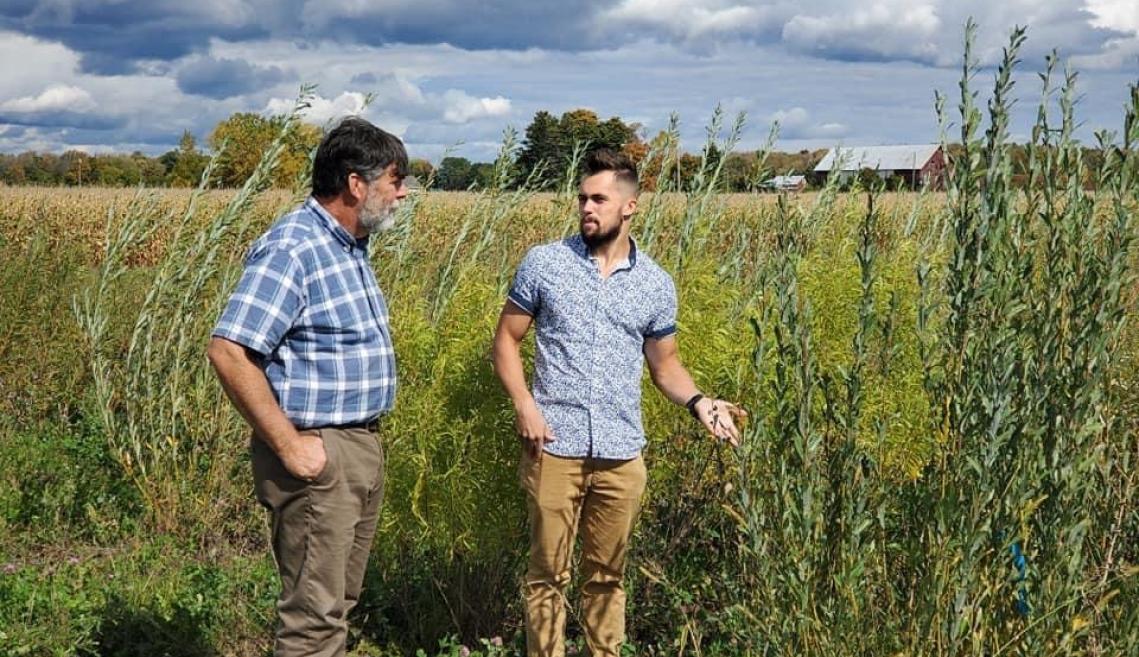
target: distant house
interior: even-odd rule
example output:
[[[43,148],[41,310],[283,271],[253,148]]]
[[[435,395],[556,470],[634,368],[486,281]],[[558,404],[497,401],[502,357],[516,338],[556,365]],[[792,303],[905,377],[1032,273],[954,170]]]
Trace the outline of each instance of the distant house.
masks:
[[[945,157],[940,144],[923,144],[919,145],[899,145],[860,147],[844,147],[831,149],[813,170],[820,180],[826,180],[831,176],[840,176],[840,183],[848,182],[864,170],[871,170],[884,180],[898,177],[910,188],[928,187],[938,189],[944,188]]]
[[[404,180],[404,186],[408,188],[409,192],[419,192],[423,191],[423,185],[417,177],[413,175],[408,175]]]
[[[761,186],[765,189],[775,191],[798,192],[804,191],[807,185],[807,178],[803,175],[783,175],[781,176],[776,176],[764,182]]]

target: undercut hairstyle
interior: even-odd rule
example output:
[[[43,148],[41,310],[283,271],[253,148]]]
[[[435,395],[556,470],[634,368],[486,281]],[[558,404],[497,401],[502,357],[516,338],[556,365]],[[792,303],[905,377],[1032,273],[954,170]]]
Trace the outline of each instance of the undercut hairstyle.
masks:
[[[583,163],[583,178],[609,171],[613,172],[617,181],[631,185],[635,191],[640,192],[638,175],[636,165],[628,155],[608,148],[602,148],[590,152],[586,157]]]
[[[360,117],[350,116],[343,119],[324,136],[315,153],[312,174],[312,194],[316,197],[328,197],[337,195],[347,188],[349,175],[354,172],[370,182],[376,179],[393,163],[397,166],[398,175],[405,177],[409,174],[408,155],[402,142],[396,137]]]

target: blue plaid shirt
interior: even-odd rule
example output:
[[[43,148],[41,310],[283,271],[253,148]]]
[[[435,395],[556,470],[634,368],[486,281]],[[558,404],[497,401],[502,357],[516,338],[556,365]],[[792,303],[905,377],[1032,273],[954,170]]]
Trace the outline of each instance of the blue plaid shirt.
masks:
[[[396,369],[385,300],[369,263],[366,239],[355,239],[311,196],[301,207],[279,219],[264,235],[254,242],[246,258],[244,272],[212,335],[234,341],[261,355],[264,372],[281,408],[298,429],[369,421],[392,409],[396,387]]]
[[[672,278],[633,243],[629,258],[605,280],[580,235],[530,249],[518,268],[508,299],[535,319],[536,347],[533,387],[534,398],[556,440],[546,444],[545,451],[558,456],[577,458],[592,457],[624,460],[636,457],[646,444],[640,408],[644,339],[661,339],[676,333],[677,300]]]

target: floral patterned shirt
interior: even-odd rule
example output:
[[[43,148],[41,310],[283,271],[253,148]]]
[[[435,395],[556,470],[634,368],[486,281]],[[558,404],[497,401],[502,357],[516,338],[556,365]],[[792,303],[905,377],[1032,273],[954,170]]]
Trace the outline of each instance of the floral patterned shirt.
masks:
[[[645,445],[640,406],[644,339],[662,339],[676,333],[677,299],[671,276],[632,243],[629,259],[618,266],[608,278],[602,278],[598,265],[580,235],[532,248],[518,267],[508,299],[533,317],[537,340],[532,393],[556,439],[546,444],[545,451],[556,456],[579,458],[590,457],[625,460],[636,457]]]

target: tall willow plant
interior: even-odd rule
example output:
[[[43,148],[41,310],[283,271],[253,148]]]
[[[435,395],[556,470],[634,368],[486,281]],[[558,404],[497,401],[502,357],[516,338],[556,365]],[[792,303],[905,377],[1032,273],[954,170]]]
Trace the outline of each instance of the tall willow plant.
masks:
[[[927,520],[921,543],[929,564],[921,581],[925,604],[913,636],[926,635],[941,654],[977,653],[1085,654],[1094,644],[1111,654],[1135,642],[1135,631],[1105,621],[1119,612],[1102,608],[1126,585],[1120,565],[1103,562],[1121,522],[1135,522],[1135,509],[1120,509],[1119,463],[1135,453],[1134,437],[1123,433],[1110,377],[1135,275],[1130,263],[1136,183],[1136,95],[1127,109],[1121,146],[1101,137],[1106,158],[1098,171],[1091,170],[1075,137],[1075,75],[1069,72],[1059,95],[1060,125],[1050,121],[1056,56],[1048,57],[1042,99],[1029,150],[1027,190],[1022,197],[1011,185],[1012,166],[1007,139],[1012,77],[1025,31],[1016,29],[999,67],[984,133],[969,82],[977,70],[970,54],[974,25],[969,24],[959,106],[964,153],[950,168],[948,261],[943,273],[940,332],[926,386],[943,444],[941,456],[929,466],[908,510]],[[1122,609],[1135,608],[1133,588]],[[1097,181],[1096,190],[1084,189],[1088,178]]]
[[[73,301],[74,314],[87,339],[100,427],[122,466],[140,492],[153,521],[163,530],[178,529],[182,518],[209,519],[216,504],[215,496],[228,485],[239,426],[205,359],[204,350],[210,326],[216,320],[236,272],[227,257],[252,226],[250,209],[258,196],[269,187],[291,132],[295,130],[312,91],[307,86],[253,173],[224,209],[204,223],[197,220],[198,202],[209,186],[210,176],[224,146],[209,164],[183,215],[155,216],[151,199],[141,193],[119,223],[108,223],[106,247],[93,283]],[[114,295],[119,292],[131,250],[142,245],[155,231],[173,228],[167,249],[151,273],[125,349],[111,343],[107,328]]]
[[[747,655],[1132,655],[1139,644],[1139,580],[1134,466],[1139,452],[1134,423],[1123,417],[1117,347],[1134,300],[1134,216],[1139,185],[1139,88],[1132,88],[1120,143],[1109,133],[1097,136],[1105,158],[1094,168],[1075,139],[1076,75],[1068,72],[1058,93],[1053,87],[1057,57],[1048,57],[1042,99],[1029,150],[1027,189],[1014,188],[1008,131],[1014,77],[1025,30],[1015,29],[998,67],[985,121],[971,84],[978,70],[972,53],[975,25],[967,24],[959,103],[961,154],[950,163],[945,215],[919,267],[920,304],[915,310],[925,392],[938,451],[914,480],[900,482],[880,465],[880,446],[894,429],[864,404],[868,382],[890,382],[897,301],[883,314],[875,294],[876,263],[874,194],[862,220],[857,258],[862,277],[857,327],[848,364],[827,372],[812,348],[811,305],[799,288],[799,263],[811,244],[800,229],[807,217],[780,200],[776,246],[765,272],[753,369],[761,390],[740,456],[737,500],[730,510],[740,529],[737,602],[724,616],[726,634]]]

